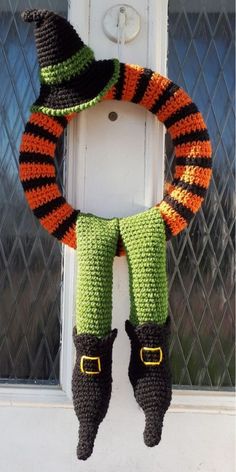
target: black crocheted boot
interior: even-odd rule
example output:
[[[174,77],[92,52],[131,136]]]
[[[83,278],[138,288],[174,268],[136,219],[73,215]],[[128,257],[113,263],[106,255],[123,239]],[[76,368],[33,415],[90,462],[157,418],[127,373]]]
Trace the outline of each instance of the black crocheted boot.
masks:
[[[76,349],[76,363],[73,371],[72,384],[73,402],[75,411],[80,423],[79,434],[79,441],[77,449],[77,455],[78,459],[85,460],[92,454],[94,443],[99,425],[105,417],[108,408],[111,395],[112,375],[111,376],[112,358],[112,349],[113,343],[117,335],[117,329],[112,330],[106,337],[101,339],[89,334],[77,334],[75,327],[73,333],[73,338]]]
[[[169,363],[169,356],[168,352],[169,348],[170,320],[168,316],[166,323],[162,325],[150,322],[135,327],[128,321],[126,321],[126,331],[131,341],[131,355],[129,367],[129,378],[134,390],[135,397],[138,403],[143,410],[145,415],[145,420],[144,441],[147,446],[152,447],[160,443],[164,416],[171,402],[172,390],[171,375]]]

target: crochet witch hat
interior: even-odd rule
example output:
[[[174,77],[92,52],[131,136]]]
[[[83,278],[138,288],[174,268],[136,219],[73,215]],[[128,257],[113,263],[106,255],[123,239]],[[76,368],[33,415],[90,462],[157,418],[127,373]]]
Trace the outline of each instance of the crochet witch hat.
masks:
[[[41,83],[40,94],[38,98],[32,107],[32,111],[40,111],[50,115],[63,115],[78,112],[95,104],[100,101],[105,94],[118,79],[119,73],[119,62],[117,59],[101,60],[96,61],[92,50],[84,44],[71,24],[64,18],[51,11],[45,10],[25,10],[22,15],[23,21],[36,23],[35,32],[36,48],[37,46],[39,64],[41,68],[40,73],[40,79]]]

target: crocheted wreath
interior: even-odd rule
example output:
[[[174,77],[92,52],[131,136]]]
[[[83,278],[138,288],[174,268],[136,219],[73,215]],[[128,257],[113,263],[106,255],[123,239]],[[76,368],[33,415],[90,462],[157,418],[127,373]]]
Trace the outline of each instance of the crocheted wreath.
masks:
[[[174,177],[163,200],[157,205],[164,220],[167,240],[181,232],[189,223],[202,204],[211,179],[211,145],[205,122],[197,107],[187,93],[169,79],[149,69],[134,65],[121,63],[119,79],[101,100],[117,100],[126,101],[138,104],[144,107],[156,116],[158,120],[164,124],[172,139],[175,149],[176,163]],[[72,248],[76,248],[76,236],[75,229],[76,221],[79,210],[74,209],[63,197],[56,181],[56,170],[54,162],[55,150],[60,137],[69,122],[76,114],[71,114],[60,116],[48,116],[41,112],[36,112],[31,114],[23,135],[20,151],[20,177],[28,204],[45,229],[59,240]]]

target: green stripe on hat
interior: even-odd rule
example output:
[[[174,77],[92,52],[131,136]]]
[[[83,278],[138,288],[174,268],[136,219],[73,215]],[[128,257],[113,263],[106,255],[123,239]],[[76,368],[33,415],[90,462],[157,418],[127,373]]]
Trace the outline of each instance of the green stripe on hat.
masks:
[[[89,47],[85,46],[77,53],[72,56],[68,59],[60,63],[41,68],[40,77],[41,83],[50,84],[59,84],[64,81],[69,79],[74,76],[75,76],[85,69],[94,59],[94,53]]]
[[[95,105],[102,100],[103,97],[118,80],[120,72],[120,64],[118,59],[113,59],[114,65],[114,72],[111,78],[108,83],[104,88],[97,96],[92,99],[80,104],[64,108],[58,108],[56,109],[44,106],[45,105],[36,105],[34,103],[31,109],[32,112],[41,112],[46,114],[50,116],[62,116],[74,113],[78,113],[90,107]]]

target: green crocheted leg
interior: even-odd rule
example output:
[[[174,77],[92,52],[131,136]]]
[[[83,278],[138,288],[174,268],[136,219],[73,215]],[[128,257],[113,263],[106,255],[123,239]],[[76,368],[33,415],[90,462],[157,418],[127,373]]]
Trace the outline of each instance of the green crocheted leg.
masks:
[[[101,338],[107,335],[111,329],[112,299],[112,281],[113,261],[116,251],[119,229],[117,219],[108,220],[96,217],[92,215],[80,214],[78,217],[76,226],[77,244],[77,273],[76,316],[76,324],[77,334],[85,333],[94,335]]]
[[[145,212],[129,217],[120,220],[120,232],[127,254],[129,270],[130,292],[131,305],[130,320],[133,325],[136,326],[146,322],[155,322],[160,324],[164,323],[167,317],[168,311],[167,277],[166,270],[166,241],[164,223],[159,211],[156,207]]]

